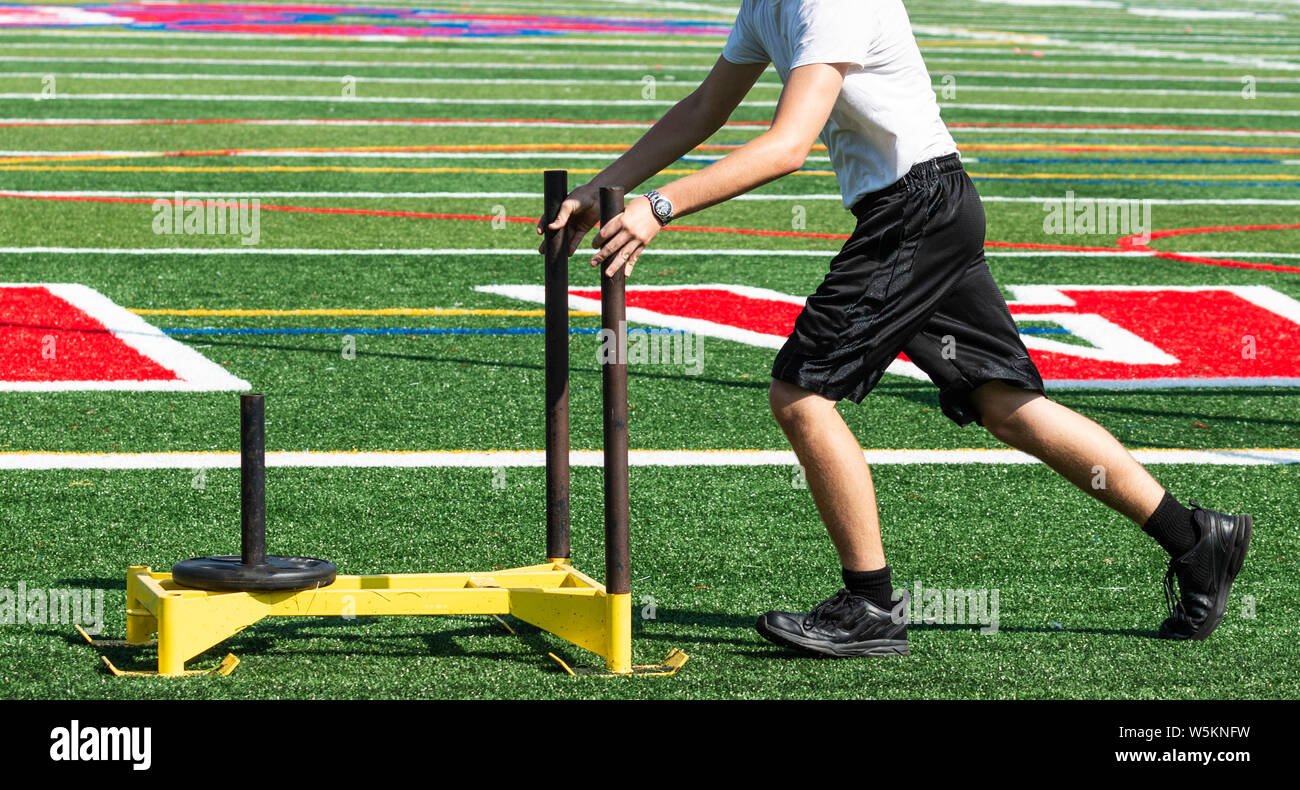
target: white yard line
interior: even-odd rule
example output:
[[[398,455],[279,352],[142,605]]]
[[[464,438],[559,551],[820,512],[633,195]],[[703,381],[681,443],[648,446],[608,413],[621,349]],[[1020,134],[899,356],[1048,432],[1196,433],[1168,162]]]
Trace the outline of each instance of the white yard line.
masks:
[[[267,467],[340,468],[444,468],[542,467],[546,461],[544,451],[270,451],[265,454]],[[127,470],[239,468],[239,453],[231,452],[88,453],[0,452],[0,470]],[[737,450],[630,450],[630,467],[795,467],[799,463],[791,451]],[[1137,449],[1130,452],[1143,464],[1182,464],[1236,466],[1300,464],[1300,449],[1235,449]],[[978,465],[1038,464],[1036,459],[1019,451],[994,449],[905,450],[865,450],[867,463],[889,465]],[[602,452],[578,450],[570,453],[570,463],[577,467],[600,467],[604,461]]]
[[[1051,57],[1041,59],[1035,58],[1031,59],[1023,55],[1013,55],[1006,50],[998,50],[997,55],[1012,56],[1000,59],[984,57],[945,56],[932,49],[925,53],[925,60],[928,66],[945,63],[991,65],[1020,64],[1040,66],[1049,64],[1053,66],[1073,68],[1088,68],[1092,69],[1110,67],[1134,68],[1169,67],[1173,64],[1162,63],[1159,56],[1153,55],[1148,59],[1121,60],[1117,59],[1067,58],[1057,57],[1055,51]],[[1271,65],[1256,64],[1252,64],[1252,74],[1256,71],[1268,71],[1291,72],[1300,67],[1294,64],[1282,63]],[[1209,63],[1192,68],[1212,69],[1217,67]],[[1220,72],[1206,76],[1207,79],[1220,78],[1224,75]],[[1131,53],[1138,57],[1143,57],[1137,53]]]
[[[312,119],[231,119],[222,121],[222,126],[278,126],[307,127],[330,126],[379,127],[426,127],[430,126],[474,128],[581,128],[595,130],[645,129],[652,125],[651,121],[535,120],[460,119],[454,121],[425,119],[338,119],[316,118]],[[958,123],[951,126],[959,141],[970,142],[977,135],[1061,135],[1065,134],[1139,136],[1159,138],[1174,136],[1236,137],[1255,138],[1299,138],[1300,130],[1193,128],[1140,128],[1122,127],[1112,128],[1057,126],[1032,126],[1014,125],[965,127]],[[108,126],[165,125],[171,122],[154,119],[123,118],[111,119],[73,118],[29,118],[0,118],[0,125],[55,126],[65,125]],[[753,123],[732,122],[724,125],[723,130],[760,133],[766,128],[763,122]],[[186,121],[178,120],[175,125],[186,125]]]
[[[431,127],[503,128],[580,128],[596,130],[613,129],[644,129],[653,124],[648,121],[523,121],[466,119],[450,121],[446,120],[407,119],[223,119],[219,123],[223,126],[293,126],[309,127],[326,126],[381,127]],[[20,119],[0,119],[0,125],[11,124],[38,126],[79,125],[96,126],[168,125],[151,119]],[[762,126],[746,124],[728,123],[722,128],[730,130],[746,130],[761,132]],[[183,120],[175,125],[186,125]]]
[[[252,158],[303,158],[455,160],[614,160],[620,152],[589,153],[566,151],[520,152],[498,151],[464,152],[444,151],[320,151],[287,149],[277,150],[216,151],[210,155]],[[88,150],[84,151],[0,151],[0,157],[60,157],[113,159],[118,158],[161,158],[167,156],[167,151],[134,151]],[[719,154],[698,153],[687,155],[684,160],[702,160],[715,161],[723,157]],[[829,163],[831,158],[823,155],[809,155],[805,162]]]
[[[542,199],[541,192],[505,191],[444,191],[422,192],[344,191],[268,191],[250,192],[232,191],[222,192],[181,190],[185,197],[198,199],[279,198],[426,199]],[[1233,198],[1200,198],[1176,199],[1136,196],[1131,198],[1095,198],[1097,203],[1138,201],[1153,205],[1266,206],[1300,206],[1300,199]],[[114,197],[168,199],[175,197],[177,190],[164,191],[160,190],[133,191],[117,190],[11,190],[0,187],[0,193],[37,197]],[[819,201],[842,202],[841,194],[751,194],[730,198],[737,201],[765,201],[788,202]],[[1060,201],[1062,197],[1002,196],[981,195],[982,202],[1044,204],[1050,201]],[[25,155],[37,155],[27,151]]]
[[[164,101],[242,103],[258,103],[267,102],[288,103],[301,102],[316,103],[436,105],[549,106],[601,107],[610,106],[637,107],[671,107],[677,102],[670,100],[628,99],[568,99],[495,97],[481,98],[451,97],[386,97],[330,95],[210,94],[120,93],[77,93],[59,92],[53,101]],[[38,97],[36,92],[19,93],[0,93],[0,100],[31,102]],[[777,101],[745,101],[745,107],[776,107]]]
[[[81,247],[0,247],[0,255],[60,254],[65,255],[108,255],[131,256],[156,255],[216,256],[224,255],[259,256],[462,256],[470,255],[499,256],[537,256],[537,249],[453,248],[362,249],[280,248],[241,247],[221,248],[103,248]],[[824,250],[718,249],[647,249],[646,256],[715,256],[804,257],[829,258],[837,250],[829,247]],[[987,250],[986,257],[1151,257],[1156,253],[1143,251],[1085,252],[1045,250],[1008,251]]]
[[[975,85],[958,83],[951,86],[934,85],[933,89],[941,93],[945,90],[955,90],[958,95],[964,92],[1008,92],[1032,94],[1124,95],[1221,97],[1226,97],[1243,100],[1241,88],[1225,90],[1164,89],[1146,88],[1051,87],[1006,85]],[[1256,97],[1261,99],[1272,98],[1293,98],[1300,95],[1294,92],[1256,91]]]
[[[1136,200],[1153,205],[1200,205],[1219,206],[1250,205],[1295,206],[1300,205],[1300,199],[1238,198],[1197,198],[1175,199],[1152,197],[1136,197],[1130,198],[1095,198],[1097,203]],[[987,203],[1044,203],[1048,201],[1060,201],[1061,197],[997,196],[981,195],[981,201]]]
[[[230,247],[226,248],[111,248],[38,246],[26,247],[0,247],[0,255],[100,255],[123,256],[167,255],[190,256],[345,256],[442,257],[449,256],[537,256],[536,249],[454,248],[350,249]],[[721,257],[797,257],[828,258],[836,252],[835,247],[822,250],[723,249],[648,249],[644,254],[656,257],[681,257],[698,256]],[[1139,258],[1154,257],[1158,251],[1104,251],[1014,250],[990,249],[985,251],[986,257],[1016,258]],[[1178,251],[1187,255],[1209,257],[1299,258],[1300,253],[1279,253],[1248,251]]]
[[[1277,252],[1255,251],[1188,251],[1181,254],[1200,257],[1249,258],[1282,259],[1300,259],[1300,252]]]
[[[72,79],[118,81],[122,80],[159,81],[274,82],[338,84],[347,77],[353,78],[357,85],[375,84],[485,86],[615,86],[643,88],[646,84],[644,79],[609,80],[605,79],[487,78],[383,77],[344,75],[321,76],[317,75],[160,72],[0,72],[0,79],[42,79],[47,76],[64,77]],[[1004,92],[1050,94],[1184,96],[1241,98],[1241,88],[1224,90],[1139,88],[1059,87],[963,84],[948,86],[937,84],[931,87],[938,92],[955,89],[958,94],[965,92]],[[692,88],[697,84],[692,80],[656,79],[656,86]],[[1297,92],[1264,91],[1255,95],[1260,98],[1300,98]],[[767,81],[757,83],[754,88],[780,90],[783,86],[780,82]],[[652,71],[645,76],[655,77]]]
[[[160,72],[47,72],[0,72],[0,79],[20,78],[41,79],[47,76],[64,77],[79,79],[183,81],[256,82],[284,82],[340,84],[345,76],[354,77],[357,85],[374,84],[447,85],[482,86],[493,85],[516,86],[591,86],[589,85],[643,87],[647,84],[641,79],[612,80],[608,79],[512,78],[377,77],[349,75],[325,76],[317,75]],[[656,85],[660,87],[680,86],[693,89],[697,83],[693,81],[658,78],[650,69],[646,76],[656,76]],[[754,87],[778,89],[783,86],[778,82],[761,82]],[[1219,95],[1225,92],[1208,92],[1204,95]],[[1024,90],[1007,85],[1006,90]],[[1270,92],[1269,96],[1281,96]],[[1233,96],[1239,92],[1229,91]]]
[[[977,77],[1018,78],[1065,80],[1083,80],[1101,82],[1109,81],[1184,82],[1221,82],[1237,86],[1239,95],[1242,83],[1240,78],[1219,75],[1211,76],[1136,73],[1082,73],[1076,72],[1066,73],[1047,71],[999,71],[977,70],[932,70],[932,76]],[[1292,85],[1296,84],[1295,77],[1254,77],[1254,83],[1280,83]],[[928,62],[940,58],[927,58]]]
[[[1224,108],[1180,107],[1144,107],[1043,105],[1021,104],[993,104],[950,102],[940,102],[941,109],[952,109],[1009,112],[1047,112],[1101,114],[1152,115],[1198,115],[1248,117],[1300,117],[1300,110]]]
[[[53,101],[168,101],[241,103],[276,102],[280,103],[313,102],[364,104],[468,105],[517,106],[575,106],[670,107],[677,102],[670,100],[635,99],[569,99],[490,97],[385,97],[326,95],[121,93],[74,93],[60,92]],[[1245,117],[1300,117],[1300,110],[1184,107],[1139,107],[995,104],[951,102],[939,104],[944,109],[972,110],[1004,112],[1041,112],[1150,115],[1199,115]],[[39,95],[35,92],[0,93],[0,100],[31,101]],[[747,101],[741,106],[765,108],[776,107],[777,101]]]
[[[494,70],[498,69],[555,70],[571,73],[576,69],[589,70],[639,71],[646,73],[656,73],[668,70],[708,72],[712,67],[708,65],[672,65],[666,69],[660,64],[585,64],[578,66],[568,63],[500,62],[398,61],[374,61],[266,59],[237,59],[169,57],[88,57],[0,56],[0,62],[29,63],[86,63],[132,65],[239,65],[295,67],[319,69],[324,68],[448,68]],[[446,50],[435,53],[446,55]]]

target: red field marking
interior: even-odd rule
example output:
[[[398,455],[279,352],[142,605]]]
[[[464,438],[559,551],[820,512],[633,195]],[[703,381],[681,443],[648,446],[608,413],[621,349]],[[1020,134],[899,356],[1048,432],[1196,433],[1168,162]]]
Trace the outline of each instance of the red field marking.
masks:
[[[179,377],[129,346],[109,331],[102,323],[44,288],[30,287],[2,287],[0,291],[0,382],[96,381],[120,381],[124,380],[177,381]]]
[[[645,291],[632,288],[627,291],[627,307],[644,309],[681,318],[696,319],[725,324],[734,323],[737,316],[744,316],[742,328],[755,332],[784,337],[790,335],[802,304],[750,297],[730,290],[706,288],[683,290],[665,290]],[[569,294],[600,301],[600,289],[570,288]]]
[[[999,248],[1048,251],[1097,252],[1111,253],[1118,251],[1115,247],[1109,247],[1074,245],[1013,242],[985,241],[985,248]]]
[[[1300,267],[1188,255],[1181,253],[1157,250],[1140,241],[1137,235],[1119,238],[1113,247],[986,241],[984,247],[1030,250],[1109,253],[1122,252],[1143,253],[1157,258],[1204,265],[1294,273],[1300,273]],[[465,221],[498,221],[536,225],[540,218],[460,214],[332,207],[288,206],[262,203],[260,209],[269,211]],[[676,225],[667,227],[665,231],[734,234],[746,236],[847,240],[848,234],[820,233],[739,228]],[[0,192],[0,198],[76,202],[151,204],[161,201],[174,205],[174,200],[163,198],[159,199],[94,196],[29,195]],[[1279,224],[1275,225],[1225,226],[1159,230],[1151,233],[1150,239],[1195,234],[1300,229],[1300,224]],[[196,199],[192,202],[228,208],[233,204],[223,201],[201,201]]]
[[[409,123],[433,125],[473,122],[498,123],[538,124],[558,123],[590,125],[621,125],[650,126],[653,122],[638,120],[606,120],[555,118],[399,118],[336,118],[292,119],[293,123],[309,123],[346,125],[350,123]],[[62,126],[173,125],[252,125],[281,123],[284,119],[266,118],[207,118],[203,119],[77,119],[52,121],[32,120],[0,122],[0,127]],[[767,121],[728,121],[729,126],[769,126]]]
[[[260,209],[270,211],[428,219],[471,221],[497,221],[536,225],[541,218],[460,214],[334,207],[291,206],[272,204],[260,204]],[[698,232],[721,233],[760,236],[848,240],[849,234],[838,234],[734,228],[689,226],[669,226],[666,230],[676,232]],[[143,204],[151,205],[159,201],[174,205],[176,201],[168,198],[136,198],[101,196],[78,196],[28,195],[0,192],[0,198],[76,202]],[[201,203],[205,206],[229,207],[236,205],[222,200],[205,201],[193,198],[193,203]]]
[[[1022,128],[1039,129],[1115,129],[1165,131],[1206,131],[1243,132],[1263,135],[1276,134],[1298,134],[1300,130],[1289,129],[1285,130],[1265,130],[1248,128],[1207,126],[1167,125],[1155,124],[1149,125],[1127,124],[1094,124],[1072,123],[1067,124],[1027,123],[958,122],[957,122],[950,122],[946,125],[955,128]]]
[[[1228,290],[1111,290],[1063,287],[1059,289],[1075,303],[1071,306],[1011,304],[1012,315],[1019,317],[1048,314],[1091,314],[1103,316],[1114,324],[1152,342],[1179,361],[1174,365],[1138,364],[1090,359],[1038,349],[1030,349],[1034,359],[1047,378],[1073,380],[1171,378],[1300,379],[1300,325]],[[1257,339],[1254,354],[1243,354],[1243,339],[1249,336]],[[1212,315],[1213,320],[1194,320]]]
[[[1300,386],[1300,303],[1265,286],[1111,286],[1055,285],[1014,288],[1017,298],[1009,303],[1010,313],[1019,320],[1043,320],[1056,322],[1087,343],[1076,345],[1030,335],[1023,340],[1044,378],[1051,386]],[[804,300],[774,291],[718,284],[699,286],[628,286],[629,319],[642,323],[717,337],[766,348],[780,348],[793,329]],[[541,286],[498,286],[479,289],[537,303],[544,298]],[[599,305],[600,293],[597,288],[570,288],[570,306],[581,309]],[[895,366],[891,372],[920,378],[924,375],[912,368]],[[1190,320],[1211,315],[1213,320]]]
[[[1175,252],[1155,250],[1149,246],[1149,241],[1168,237],[1226,232],[1246,232],[1300,229],[1300,224],[1273,224],[1269,225],[1215,226],[1191,228],[1158,230],[1151,233],[1147,242],[1142,241],[1140,236],[1132,235],[1118,239],[1116,243],[1117,248],[1150,253],[1155,257],[1183,262],[1224,267],[1295,273],[1300,273],[1300,267],[1226,259],[1195,256]]]
[[[1041,124],[978,122],[949,122],[948,126],[955,129],[1110,129],[1142,131],[1200,132],[1205,131],[1229,132],[1262,136],[1291,135],[1300,134],[1300,129],[1263,130],[1255,128],[1204,126],[1116,124]],[[553,118],[332,118],[292,119],[296,122],[345,125],[351,123],[409,123],[434,125],[473,122],[533,124],[561,123],[591,125],[608,125],[615,124],[647,126],[653,122],[640,120],[605,120]],[[280,123],[283,119],[265,118],[202,118],[198,119],[75,119],[50,121],[30,120],[0,122],[0,127],[61,126],[175,125],[250,125]],[[727,126],[769,126],[769,121],[728,121]]]
[[[6,156],[4,162],[24,161],[43,162],[49,161],[239,156],[249,154],[308,153],[332,153],[497,152],[622,152],[628,147],[624,144],[572,143],[540,143],[536,144],[464,144],[385,146],[336,146],[332,147],[302,146],[275,148],[206,149],[107,155],[96,153],[72,155]],[[972,152],[1147,153],[1216,153],[1290,155],[1300,154],[1300,147],[1224,146],[1181,144],[1175,145],[1158,145],[1135,143],[1060,144],[1044,143],[972,143],[961,146],[964,152]],[[743,143],[700,144],[693,150],[704,152],[730,152],[742,147]],[[827,148],[821,143],[811,146],[810,152],[825,152]]]

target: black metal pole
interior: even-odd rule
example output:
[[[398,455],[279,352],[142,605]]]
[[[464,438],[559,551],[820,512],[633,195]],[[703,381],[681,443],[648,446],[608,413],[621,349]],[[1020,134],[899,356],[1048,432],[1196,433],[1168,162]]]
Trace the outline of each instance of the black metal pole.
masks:
[[[570,534],[570,438],[569,383],[568,257],[563,232],[545,230],[544,235],[545,267],[544,271],[545,381],[546,527],[547,559],[567,559],[571,557]],[[544,175],[544,221],[548,224],[555,219],[567,194],[567,170],[547,170]]]
[[[263,394],[241,394],[240,399],[240,469],[241,553],[237,555],[212,555],[180,561],[172,566],[172,580],[178,584],[196,589],[220,591],[295,591],[327,586],[336,579],[337,568],[328,561],[309,557],[266,555],[265,403]]]
[[[602,358],[603,443],[606,564],[606,590],[611,594],[630,593],[630,519],[628,449],[627,352],[625,276],[621,269],[612,278],[603,272],[611,261],[603,261],[601,277],[602,351]],[[601,187],[599,191],[601,220],[602,226],[624,211],[624,189],[620,187]],[[607,353],[612,340],[613,355]]]
[[[248,566],[261,566],[265,564],[265,447],[264,396],[260,394],[242,394],[240,402],[241,420],[241,563]]]

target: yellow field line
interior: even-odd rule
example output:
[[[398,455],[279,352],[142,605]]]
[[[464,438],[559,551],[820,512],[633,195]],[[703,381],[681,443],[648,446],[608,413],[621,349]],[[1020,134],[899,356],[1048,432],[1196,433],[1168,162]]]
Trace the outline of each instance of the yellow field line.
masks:
[[[1300,154],[1300,147],[1209,146],[1193,144],[1064,144],[1042,143],[967,143],[960,146],[962,152],[985,151],[1049,151],[1070,154],[1100,153],[1105,152],[1156,153],[1168,152],[1185,153],[1231,153],[1254,154]]]
[[[77,172],[236,173],[306,173],[329,172],[359,173],[464,174],[535,174],[541,171],[536,168],[461,168],[457,167],[435,168],[319,166],[230,166],[214,167],[78,166],[64,167],[41,165],[0,165],[0,171]],[[1203,180],[1236,181],[1242,180],[1293,181],[1298,176],[1287,174],[1190,174],[1180,175],[1141,173],[1001,173],[971,172],[972,177],[992,179],[1061,180],[1115,180],[1138,179],[1166,181],[1188,181]],[[834,170],[799,170],[792,174],[800,176],[835,176]],[[700,169],[664,169],[661,174],[676,175],[690,175]],[[569,169],[569,173],[587,175],[602,172],[594,169]]]
[[[343,308],[287,309],[143,309],[131,308],[130,312],[140,315],[162,316],[235,317],[302,317],[306,316],[321,317],[358,316],[486,316],[541,317],[545,314],[543,310],[431,308],[385,308],[365,309]],[[597,312],[569,310],[569,316],[586,317],[598,315]]]
[[[1010,41],[1003,39],[980,40],[976,39],[950,40],[928,40],[922,39],[917,42],[920,49],[943,47],[995,46],[1013,47],[1036,43],[1041,44],[1046,42],[1046,38],[1036,38],[1029,41]]]
[[[1191,144],[1091,144],[1079,145],[1040,143],[971,143],[960,146],[965,152],[1004,151],[1053,151],[1067,153],[1129,152],[1134,153],[1164,152],[1293,155],[1300,154],[1300,147],[1258,147],[1236,146],[1219,147]],[[485,144],[481,145],[406,146],[306,147],[255,149],[234,149],[241,153],[325,153],[443,151],[451,152],[496,151],[623,151],[628,147],[623,144],[539,144],[533,145]],[[113,153],[109,154],[49,155],[0,157],[0,165],[78,162],[167,157],[165,152],[138,152],[127,155]],[[232,155],[230,148],[186,152],[187,157],[204,158]],[[700,152],[736,150],[742,144],[710,144],[698,146],[695,150]],[[812,152],[825,152],[826,146],[819,144],[812,147]]]
[[[310,166],[214,166],[192,167],[164,166],[74,166],[63,167],[44,165],[12,165],[0,165],[0,171],[69,172],[232,173],[263,173],[272,172],[295,173],[339,172],[348,173],[477,174],[535,174],[542,171],[538,168],[470,168],[450,167],[428,168],[396,167]],[[695,173],[699,169],[667,169],[659,172],[666,174],[683,175]],[[578,174],[598,174],[600,169],[571,169],[567,172]]]
[[[127,157],[111,154],[107,155],[99,154],[67,155],[23,156],[0,157],[0,164],[13,164],[27,162],[66,162],[89,161],[112,159],[135,158],[159,158],[164,155],[160,153],[137,153]]]
[[[370,146],[210,149],[180,152],[187,158],[204,158],[258,154],[332,153],[344,154],[353,153],[488,152],[542,152],[625,151],[629,147],[625,144],[481,144],[414,146]],[[171,152],[149,152],[18,155],[0,158],[0,164],[94,161],[145,158],[159,158],[177,155]],[[700,152],[719,151],[731,151],[741,147],[742,143],[729,144],[702,144],[693,149]],[[814,144],[809,151],[824,153],[827,149],[823,144]]]
[[[1056,173],[997,173],[971,172],[972,178],[1003,179],[1060,180],[1087,179],[1117,180],[1132,179],[1144,179],[1166,181],[1188,181],[1211,180],[1227,181],[1248,180],[1263,180],[1294,181],[1299,178],[1295,174],[1194,174],[1178,175],[1143,173],[1122,173],[1084,174]]]

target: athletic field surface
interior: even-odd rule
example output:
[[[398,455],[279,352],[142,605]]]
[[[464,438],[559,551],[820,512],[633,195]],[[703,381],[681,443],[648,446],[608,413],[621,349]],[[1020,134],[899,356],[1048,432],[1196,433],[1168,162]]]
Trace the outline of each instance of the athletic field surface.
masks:
[[[0,3],[0,697],[44,699],[345,698],[1122,698],[1127,700],[1300,697],[1300,137],[1300,3],[1211,0],[907,0],[942,109],[986,206],[988,261],[1054,398],[1109,428],[1181,500],[1255,517],[1254,540],[1220,628],[1205,643],[1162,642],[1164,552],[1137,528],[975,425],[959,428],[941,414],[935,388],[903,357],[862,405],[839,406],[872,462],[894,583],[916,597],[908,658],[812,660],[769,644],[752,627],[766,609],[806,610],[840,587],[838,564],[795,460],[766,403],[772,356],[853,226],[822,146],[791,176],[675,223],[657,237],[628,282],[633,646],[639,664],[680,647],[691,659],[675,677],[570,677],[547,654],[590,665],[593,656],[525,623],[482,616],[266,619],[191,662],[198,669],[234,653],[242,663],[228,677],[116,678],[105,668],[153,669],[153,652],[88,643],[47,604],[59,589],[99,602],[80,623],[102,640],[121,640],[126,568],[239,550],[238,392],[266,394],[268,548],[276,553],[328,558],[345,574],[489,571],[544,562],[542,259],[534,227],[542,208],[542,170],[566,169],[575,188],[613,160],[708,73],[739,7],[737,0],[493,0],[443,3],[383,0],[370,4]],[[570,265],[574,565],[599,578],[603,568],[598,277],[581,250]],[[726,126],[641,191],[701,168],[765,130],[781,88],[770,69]],[[961,618],[949,610],[962,594],[981,605]]]

